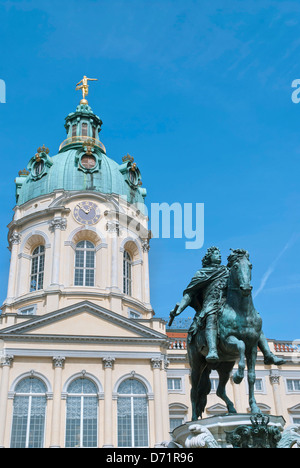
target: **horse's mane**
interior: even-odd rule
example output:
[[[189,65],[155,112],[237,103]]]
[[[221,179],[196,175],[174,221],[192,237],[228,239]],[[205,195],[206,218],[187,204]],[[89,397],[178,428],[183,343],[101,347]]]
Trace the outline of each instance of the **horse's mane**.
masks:
[[[227,261],[228,259],[227,267],[230,268],[234,265],[233,264],[245,256],[248,260],[249,258],[249,253],[247,250],[241,249],[229,249],[233,252],[228,256]]]

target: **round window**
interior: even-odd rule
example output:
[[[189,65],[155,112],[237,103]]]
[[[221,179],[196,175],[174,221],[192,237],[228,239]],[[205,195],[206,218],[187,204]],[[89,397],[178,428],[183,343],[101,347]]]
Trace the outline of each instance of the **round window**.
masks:
[[[86,169],[93,169],[96,165],[96,161],[95,157],[91,155],[85,154],[81,159],[81,165]]]

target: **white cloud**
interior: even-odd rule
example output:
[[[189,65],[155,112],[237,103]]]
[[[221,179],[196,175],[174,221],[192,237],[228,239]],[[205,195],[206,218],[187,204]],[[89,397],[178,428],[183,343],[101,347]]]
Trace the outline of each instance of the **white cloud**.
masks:
[[[296,241],[299,237],[300,236],[294,234],[277,256],[273,262],[271,264],[263,276],[261,280],[260,286],[254,294],[254,298],[256,298],[263,290],[270,276],[271,276],[275,269],[280,259],[284,254]]]

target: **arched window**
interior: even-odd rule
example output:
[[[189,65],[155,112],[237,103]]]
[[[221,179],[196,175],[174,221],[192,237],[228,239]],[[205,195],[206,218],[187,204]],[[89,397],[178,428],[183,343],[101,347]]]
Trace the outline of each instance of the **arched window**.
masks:
[[[145,387],[142,383],[135,379],[127,379],[121,383],[118,389],[118,402],[117,406],[118,410],[118,447],[148,447],[148,407],[147,392]]]
[[[132,262],[130,254],[125,250],[123,256],[123,293],[130,296],[132,295]]]
[[[44,442],[45,419],[46,407],[46,387],[42,381],[36,378],[25,378],[16,386],[13,408],[13,417],[11,437],[11,448],[43,448]]]
[[[75,278],[74,282],[75,286],[94,286],[95,268],[95,248],[94,244],[87,240],[79,241],[76,246],[75,259]]]
[[[43,289],[44,276],[45,256],[45,248],[42,244],[34,249],[32,256],[31,270],[30,283],[30,291],[34,291],[38,290]]]
[[[66,438],[65,445],[67,448],[82,447],[88,448],[97,447],[98,433],[98,406],[97,387],[91,380],[84,378],[79,378],[71,382],[67,390],[67,407],[66,430]]]

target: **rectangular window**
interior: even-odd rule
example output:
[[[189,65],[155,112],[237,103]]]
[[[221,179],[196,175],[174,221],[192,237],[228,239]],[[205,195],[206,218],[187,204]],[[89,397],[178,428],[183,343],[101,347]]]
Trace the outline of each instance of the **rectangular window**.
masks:
[[[86,241],[82,241],[77,244],[76,248],[75,259],[75,275],[74,282],[75,286],[94,286],[95,270],[95,250],[94,245],[90,242]]]
[[[36,306],[32,306],[24,308],[18,310],[18,314],[23,315],[35,315],[36,311]]]
[[[43,289],[44,272],[45,262],[45,250],[44,246],[38,246],[34,251],[32,255],[31,273],[30,280],[30,292]]]
[[[300,379],[287,379],[287,388],[289,392],[300,392]]]
[[[263,390],[263,384],[262,379],[256,379],[255,384],[255,391],[258,392],[262,392]]]
[[[211,390],[212,392],[216,392],[217,390],[217,388],[219,384],[219,379],[217,378],[212,378],[210,379],[211,383]]]
[[[168,378],[167,380],[168,386],[168,390],[181,390],[182,388],[182,379],[180,378]]]
[[[72,137],[75,137],[77,134],[77,125],[72,125]]]

